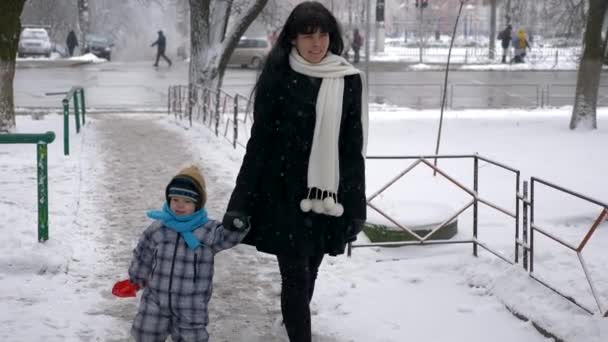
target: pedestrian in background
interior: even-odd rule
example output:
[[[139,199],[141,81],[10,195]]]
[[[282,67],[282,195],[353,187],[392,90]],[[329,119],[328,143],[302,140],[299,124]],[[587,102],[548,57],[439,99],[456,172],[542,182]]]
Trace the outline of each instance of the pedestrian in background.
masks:
[[[254,120],[246,151],[227,210],[229,217],[251,216],[251,230],[242,242],[255,246],[259,251],[276,255],[281,276],[281,307],[282,317],[290,342],[311,342],[311,324],[310,303],[313,296],[318,270],[326,253],[332,256],[343,254],[347,243],[355,240],[366,219],[365,174],[365,151],[368,121],[367,108],[367,95],[360,71],[342,57],[343,43],[338,23],[333,14],[318,1],[305,1],[296,6],[289,16],[266,61],[255,88],[254,103]]]
[[[359,32],[360,31],[356,28],[355,27],[353,34],[352,47],[354,54],[354,62],[355,64],[359,63],[360,57],[359,51],[360,49],[363,45],[363,38]]]
[[[507,55],[509,50],[509,46],[511,42],[512,38],[512,26],[509,24],[504,30],[499,33],[498,38],[500,41],[501,39],[501,45],[503,50],[502,59],[501,63],[506,63],[507,59]]]
[[[163,57],[166,62],[171,66],[172,65],[172,61],[165,55],[166,45],[166,38],[163,33],[160,29],[158,32],[158,36],[157,40],[150,46],[157,46],[157,51],[156,60],[154,64],[155,67],[158,67],[158,64],[160,57]]]
[[[517,35],[513,38],[513,42],[514,56],[511,63],[525,63],[525,59],[527,50],[530,49],[530,46],[526,36],[525,30],[522,28],[520,28],[517,33]]]
[[[76,35],[74,31],[72,30],[71,29],[67,36],[66,41],[66,45],[68,49],[69,56],[72,58],[75,47],[78,46],[78,40]]]

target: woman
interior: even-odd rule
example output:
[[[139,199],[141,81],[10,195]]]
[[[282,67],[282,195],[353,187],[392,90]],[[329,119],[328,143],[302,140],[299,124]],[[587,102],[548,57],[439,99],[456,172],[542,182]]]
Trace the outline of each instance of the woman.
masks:
[[[366,218],[365,181],[365,152],[367,128],[367,98],[359,71],[342,58],[343,44],[339,27],[335,18],[321,3],[308,1],[297,5],[289,16],[268,57],[255,89],[254,120],[246,152],[227,211],[226,218],[250,216],[252,229],[243,242],[253,245],[260,251],[276,255],[282,279],[281,305],[284,323],[291,342],[311,340],[310,312],[309,303],[312,297],[318,269],[325,254],[335,255],[342,254],[347,243],[355,240]]]

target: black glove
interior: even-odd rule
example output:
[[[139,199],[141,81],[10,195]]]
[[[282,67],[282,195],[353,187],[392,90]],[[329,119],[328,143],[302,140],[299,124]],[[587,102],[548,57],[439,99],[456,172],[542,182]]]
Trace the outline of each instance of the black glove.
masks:
[[[247,229],[250,225],[250,218],[246,214],[239,212],[233,211],[229,211],[225,213],[223,218],[222,223],[225,229],[236,231],[242,231]]]
[[[347,228],[346,235],[346,242],[348,243],[356,241],[357,237],[357,235],[361,232],[364,227],[365,223],[365,220],[357,219],[352,219],[350,223]]]

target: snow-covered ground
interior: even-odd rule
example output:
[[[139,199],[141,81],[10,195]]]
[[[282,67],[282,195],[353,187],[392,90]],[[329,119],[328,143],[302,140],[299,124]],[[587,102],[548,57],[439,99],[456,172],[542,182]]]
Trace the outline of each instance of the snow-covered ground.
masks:
[[[34,57],[16,58],[16,66],[20,68],[30,68],[41,67],[46,68],[63,67],[67,67],[93,63],[103,63],[108,61],[104,58],[100,58],[91,53],[84,54],[84,55],[65,58],[60,57],[57,53],[53,53],[50,58],[38,57]]]
[[[112,298],[110,291],[113,282],[124,277],[133,246],[148,221],[143,212],[161,206],[165,184],[177,169],[190,161],[203,166],[209,186],[209,209],[211,217],[220,218],[229,196],[244,150],[233,150],[225,140],[214,137],[207,128],[197,125],[191,128],[165,115],[91,115],[80,135],[71,135],[71,156],[63,157],[61,115],[48,115],[39,121],[23,115],[17,118],[18,133],[55,131],[58,137],[49,147],[49,200],[50,240],[40,245],[36,240],[36,186],[35,147],[31,145],[0,145],[0,204],[2,240],[0,247],[0,340],[7,341],[126,341],[137,300]],[[315,341],[355,342],[448,341],[547,341],[530,323],[517,319],[509,310],[526,317],[566,342],[604,342],[608,337],[608,319],[589,315],[530,278],[520,265],[512,266],[484,251],[475,259],[470,245],[354,249],[352,257],[326,258],[321,268],[312,306]],[[569,108],[537,111],[501,110],[447,112],[440,154],[472,154],[476,152],[520,170],[524,180],[535,175],[608,203],[608,161],[606,155],[608,109],[600,109],[599,130],[575,133],[568,129]],[[280,279],[275,259],[243,245],[218,255],[210,328],[213,341],[287,341],[280,323]],[[438,112],[374,107],[371,114],[369,155],[433,155]],[[412,203],[444,213],[446,207],[458,209],[471,198],[420,165],[373,203],[404,220],[420,217]],[[536,234],[535,273],[586,306],[597,310],[575,254]],[[535,221],[576,246],[601,209],[538,187]],[[480,204],[479,239],[509,258],[513,257],[514,220]],[[601,224],[583,252],[604,310],[608,309],[608,279],[607,272],[608,224]],[[479,196],[514,211],[514,179],[511,174],[484,162],[480,163]],[[413,161],[368,161],[367,184],[369,196]],[[472,188],[472,160],[440,160],[438,166]],[[460,215],[458,239],[471,238],[471,208]],[[357,244],[367,242],[362,233]]]

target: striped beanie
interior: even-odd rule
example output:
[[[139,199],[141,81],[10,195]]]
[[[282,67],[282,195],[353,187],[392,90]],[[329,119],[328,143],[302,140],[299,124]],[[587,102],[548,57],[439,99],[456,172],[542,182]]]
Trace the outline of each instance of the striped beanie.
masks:
[[[189,166],[178,173],[169,183],[166,188],[166,192],[165,192],[167,203],[170,203],[170,197],[180,197],[188,199],[194,202],[197,210],[203,208],[207,199],[204,179],[199,169],[195,166]]]

